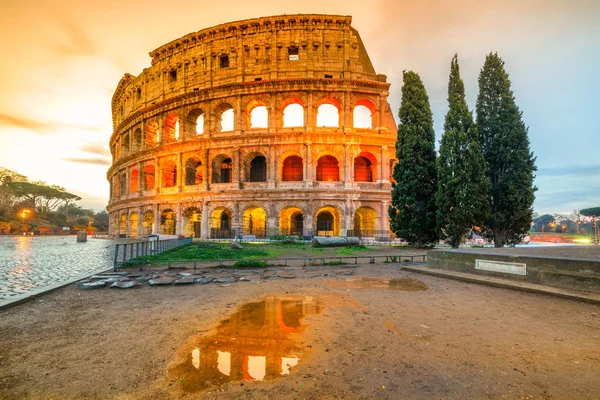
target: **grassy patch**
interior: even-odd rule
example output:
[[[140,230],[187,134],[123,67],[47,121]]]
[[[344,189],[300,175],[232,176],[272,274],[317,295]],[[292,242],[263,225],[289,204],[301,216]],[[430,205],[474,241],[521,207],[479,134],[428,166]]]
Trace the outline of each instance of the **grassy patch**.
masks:
[[[346,264],[340,260],[333,260],[331,261],[325,262],[324,265],[333,266],[342,265]]]
[[[369,250],[368,247],[361,245],[354,245],[352,246],[344,247],[336,249],[336,253],[339,255],[346,256],[352,255],[357,252]]]
[[[262,260],[251,260],[243,259],[245,260],[240,260],[236,262],[233,266],[233,267],[238,268],[265,268],[266,266],[266,262]]]
[[[199,242],[201,243],[194,243],[176,248],[156,255],[141,257],[135,260],[152,261],[173,261],[196,260],[204,260],[208,261],[217,260],[235,259],[258,258],[267,258],[276,256],[279,252],[266,246],[258,244],[243,244],[243,249],[231,249],[230,244]]]

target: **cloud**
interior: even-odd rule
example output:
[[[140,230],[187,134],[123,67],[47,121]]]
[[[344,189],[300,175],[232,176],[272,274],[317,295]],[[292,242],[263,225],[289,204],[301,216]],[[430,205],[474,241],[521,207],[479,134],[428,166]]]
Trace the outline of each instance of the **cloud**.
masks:
[[[81,151],[86,152],[92,154],[104,156],[110,156],[111,154],[107,146],[90,144],[86,144],[88,145],[84,145],[79,148]]]
[[[537,172],[539,176],[549,177],[564,176],[574,175],[579,176],[600,176],[600,165],[587,165],[583,166],[579,165],[567,165],[565,166],[549,167],[545,167],[539,168]]]
[[[26,129],[41,135],[50,134],[62,134],[65,129],[93,130],[104,131],[102,127],[82,124],[78,124],[55,122],[50,122],[40,121],[18,116],[0,113],[0,126]]]
[[[75,157],[71,158],[63,158],[64,161],[76,163],[80,163],[94,165],[107,166],[111,165],[111,163],[109,159],[101,158],[84,158]]]
[[[77,24],[73,18],[69,17],[66,12],[57,12],[54,10],[48,10],[48,12],[59,24],[66,35],[68,40],[64,43],[58,43],[51,47],[59,54],[66,56],[89,56],[97,54],[97,48],[84,31],[81,26]]]

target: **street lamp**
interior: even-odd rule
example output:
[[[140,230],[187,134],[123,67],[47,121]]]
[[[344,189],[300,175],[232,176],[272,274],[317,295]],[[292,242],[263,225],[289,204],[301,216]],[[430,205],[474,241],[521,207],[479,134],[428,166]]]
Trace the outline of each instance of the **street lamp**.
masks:
[[[24,225],[24,221],[27,215],[27,214],[31,213],[31,210],[27,209],[23,209],[20,213],[20,215],[22,219],[22,225]]]

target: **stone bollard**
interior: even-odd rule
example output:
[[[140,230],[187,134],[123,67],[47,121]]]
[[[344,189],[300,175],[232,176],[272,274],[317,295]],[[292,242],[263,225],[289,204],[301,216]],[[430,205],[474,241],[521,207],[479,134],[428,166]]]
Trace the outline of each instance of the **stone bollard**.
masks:
[[[78,243],[83,242],[87,242],[87,232],[83,231],[78,231],[77,234],[77,241]]]

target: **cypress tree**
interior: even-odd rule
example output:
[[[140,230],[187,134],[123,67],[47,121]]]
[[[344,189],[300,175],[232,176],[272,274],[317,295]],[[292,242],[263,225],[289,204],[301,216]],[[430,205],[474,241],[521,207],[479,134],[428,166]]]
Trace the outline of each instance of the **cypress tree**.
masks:
[[[457,55],[452,58],[448,87],[448,96],[449,108],[445,118],[444,129],[444,134],[441,141],[438,161],[438,188],[436,196],[437,214],[437,226],[440,237],[445,239],[453,248],[457,248],[472,227],[481,224],[485,216],[487,184],[485,173],[485,164],[477,138],[477,130],[473,121],[473,117],[466,103],[464,85],[460,76]]]
[[[479,76],[479,92],[476,105],[479,141],[487,166],[489,215],[484,224],[483,233],[485,237],[494,241],[495,247],[502,247],[506,244],[512,245],[520,242],[529,229],[532,219],[534,194],[537,189],[533,184],[535,165],[535,158],[530,150],[527,129],[522,119],[522,113],[516,105],[508,74],[504,71],[504,61],[496,54],[489,53]]]
[[[389,211],[391,229],[398,237],[419,248],[433,246],[437,241],[435,218],[435,208],[436,174],[435,163],[436,158],[434,145],[435,137],[432,114],[427,93],[418,73],[404,71],[403,78],[402,97],[399,112],[400,121],[396,146],[396,153],[398,160],[393,170],[392,199]]]

